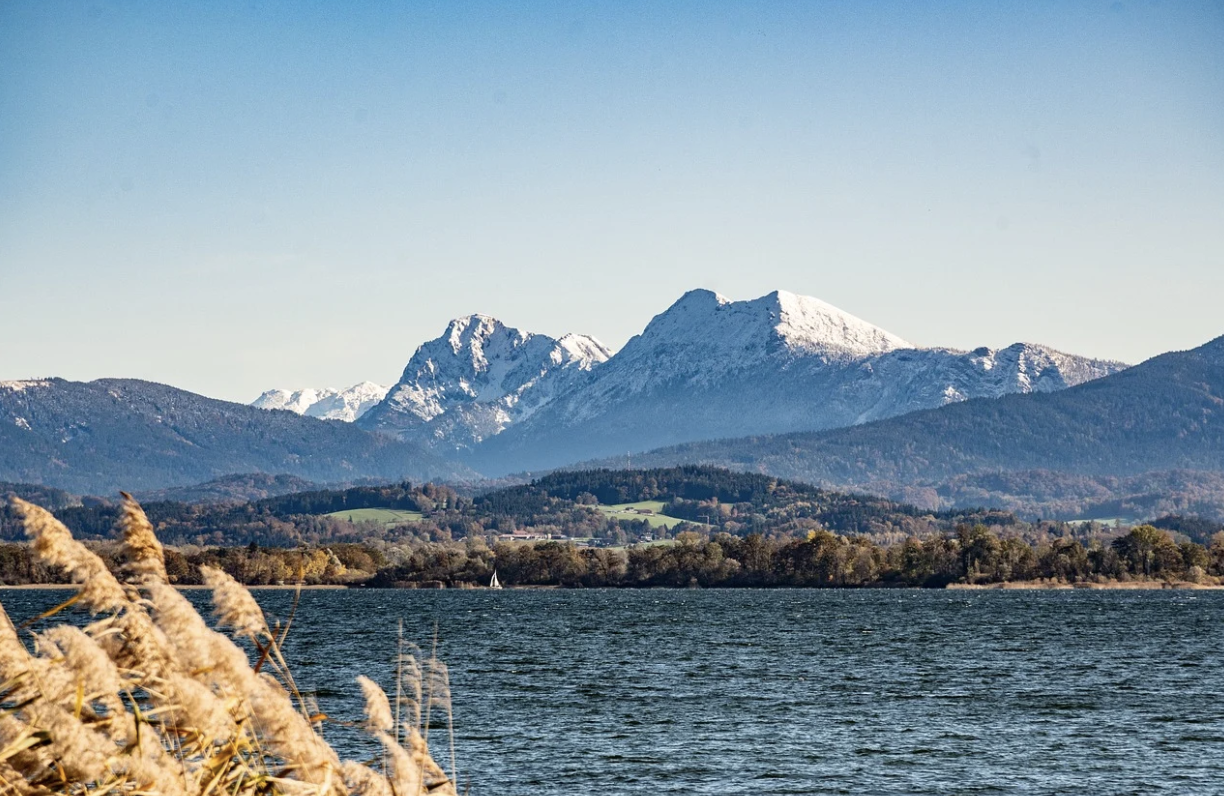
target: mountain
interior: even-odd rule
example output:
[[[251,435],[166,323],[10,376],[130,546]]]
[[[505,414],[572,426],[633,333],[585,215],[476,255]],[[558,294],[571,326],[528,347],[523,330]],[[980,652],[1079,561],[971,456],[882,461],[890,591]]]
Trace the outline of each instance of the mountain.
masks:
[[[929,489],[935,496],[969,488],[983,501],[1000,505],[1017,480],[999,481],[1000,473],[1028,473],[1046,485],[1023,487],[1058,495],[1058,487],[1047,482],[1070,475],[1141,480],[1159,486],[1195,473],[1224,473],[1224,336],[1190,351],[1164,354],[1125,370],[1056,392],[1005,396],[996,400],[970,400],[872,423],[816,433],[796,433],[684,444],[633,456],[635,465],[655,467],[688,464],[721,465],[829,486],[868,488],[884,494],[896,489]],[[1207,476],[1185,487],[1189,493],[1210,491],[1220,479]]]
[[[309,388],[295,391],[274,389],[263,392],[251,405],[263,409],[281,409],[314,418],[353,422],[383,399],[391,388],[366,381],[343,390],[327,388],[319,390]]]
[[[421,345],[410,359],[401,378],[381,402],[358,420],[360,428],[434,445],[441,450],[470,447],[528,417],[559,394],[573,390],[594,366],[607,360],[611,352],[594,338],[568,334],[559,339],[518,330],[485,315],[471,315],[451,321],[443,336]]]
[[[284,474],[319,482],[350,482],[364,478],[471,478],[550,468],[576,461],[703,440],[845,427],[980,397],[1056,391],[1118,371],[1124,365],[1070,356],[1030,343],[969,352],[919,347],[822,301],[779,291],[751,301],[731,301],[707,290],[687,292],[616,354],[591,337],[570,334],[559,338],[518,330],[486,315],[471,315],[451,321],[443,335],[416,349],[398,382],[377,401],[382,388],[366,382],[346,390],[268,391],[247,408],[144,382],[110,379],[84,384],[55,380],[4,383],[0,398],[0,479],[43,483],[89,493],[122,487],[147,491],[188,485],[236,473]],[[352,423],[321,422],[314,418],[353,419]],[[472,469],[447,463],[457,457]]]
[[[138,380],[106,379],[85,383],[54,378],[34,381],[0,382],[0,481],[37,483],[81,493],[112,494],[118,489],[151,490],[192,484],[234,473],[261,472],[292,475],[318,482],[342,482],[364,477],[422,480],[468,477],[470,472],[408,443],[369,434],[349,424],[330,422],[211,399],[167,386]]]
[[[465,460],[487,475],[554,467],[581,459],[649,449],[673,443],[750,435],[820,430],[854,425],[974,398],[1033,392],[1052,392],[1119,371],[1125,365],[1064,354],[1042,346],[1019,343],[999,351],[983,347],[967,353],[945,348],[917,348],[896,336],[821,301],[780,291],[749,301],[731,301],[705,289],[688,292],[609,359],[528,416],[506,424],[499,435],[487,438]]]

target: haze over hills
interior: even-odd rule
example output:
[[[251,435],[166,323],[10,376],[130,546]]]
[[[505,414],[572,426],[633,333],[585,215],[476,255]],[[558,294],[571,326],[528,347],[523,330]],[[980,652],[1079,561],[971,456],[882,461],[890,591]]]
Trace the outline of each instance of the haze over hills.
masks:
[[[135,380],[104,379],[86,383],[49,379],[0,383],[0,481],[44,484],[83,493],[108,494],[120,489],[141,490],[195,484],[228,474],[258,472],[295,475],[315,482],[343,482],[364,476],[389,479],[438,480],[469,477],[472,473],[411,444],[369,434],[346,423],[323,421],[286,412],[272,412],[208,398],[159,384]]]
[[[1071,480],[1080,491],[1095,483],[1102,501],[1110,501],[1109,479],[1132,479],[1132,490],[1147,482],[1166,485],[1181,481],[1183,489],[1218,489],[1220,472],[1224,471],[1224,340],[1223,336],[1191,351],[1167,353],[1117,373],[1050,394],[1011,395],[993,400],[974,400],[861,425],[826,431],[751,437],[685,444],[634,456],[634,465],[647,467],[705,464],[766,473],[827,486],[865,488],[877,493],[917,497],[925,488],[937,499],[960,489],[1007,508],[1006,495],[1024,479],[1034,482],[1022,488],[1064,494]],[[602,464],[624,463],[619,457]]]

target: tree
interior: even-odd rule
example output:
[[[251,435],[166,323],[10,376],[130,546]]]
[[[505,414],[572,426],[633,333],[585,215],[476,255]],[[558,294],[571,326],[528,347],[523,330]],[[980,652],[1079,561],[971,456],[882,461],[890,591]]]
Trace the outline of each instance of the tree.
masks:
[[[1114,541],[1113,546],[1127,563],[1132,573],[1152,578],[1161,568],[1180,565],[1180,552],[1168,533],[1149,525],[1141,525],[1135,527],[1126,535]]]
[[[971,527],[963,525],[958,528],[957,534],[961,553],[962,565],[967,581],[972,582],[982,577],[992,580],[997,578],[997,570],[1002,547],[999,538],[981,523]]]

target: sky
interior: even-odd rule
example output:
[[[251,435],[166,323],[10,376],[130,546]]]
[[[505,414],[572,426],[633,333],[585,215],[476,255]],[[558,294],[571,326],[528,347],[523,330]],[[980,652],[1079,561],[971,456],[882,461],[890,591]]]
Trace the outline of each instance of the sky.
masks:
[[[267,388],[394,383],[417,345],[442,333],[449,319],[477,311],[550,336],[581,331],[617,348],[684,292],[701,286],[743,300],[781,289],[820,298],[917,344],[971,348],[1037,341],[1074,353],[1137,362],[1164,351],[1193,347],[1224,333],[1224,8],[1220,2],[1039,2],[560,3],[64,2],[8,0],[0,4],[0,379],[135,377],[246,402]]]

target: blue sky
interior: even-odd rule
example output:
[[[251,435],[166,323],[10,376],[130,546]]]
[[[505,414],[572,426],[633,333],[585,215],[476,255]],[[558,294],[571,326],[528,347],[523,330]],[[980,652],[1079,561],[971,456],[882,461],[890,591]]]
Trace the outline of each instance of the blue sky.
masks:
[[[344,386],[363,379],[393,382],[417,344],[439,334],[450,317],[479,311],[545,334],[585,331],[617,347],[688,288],[704,287],[748,299],[778,288],[819,297],[918,344],[970,348],[1025,340],[1129,362],[1224,335],[1224,11],[1219,2],[437,4],[42,2],[0,3],[0,378],[133,376],[243,401],[272,386]]]

